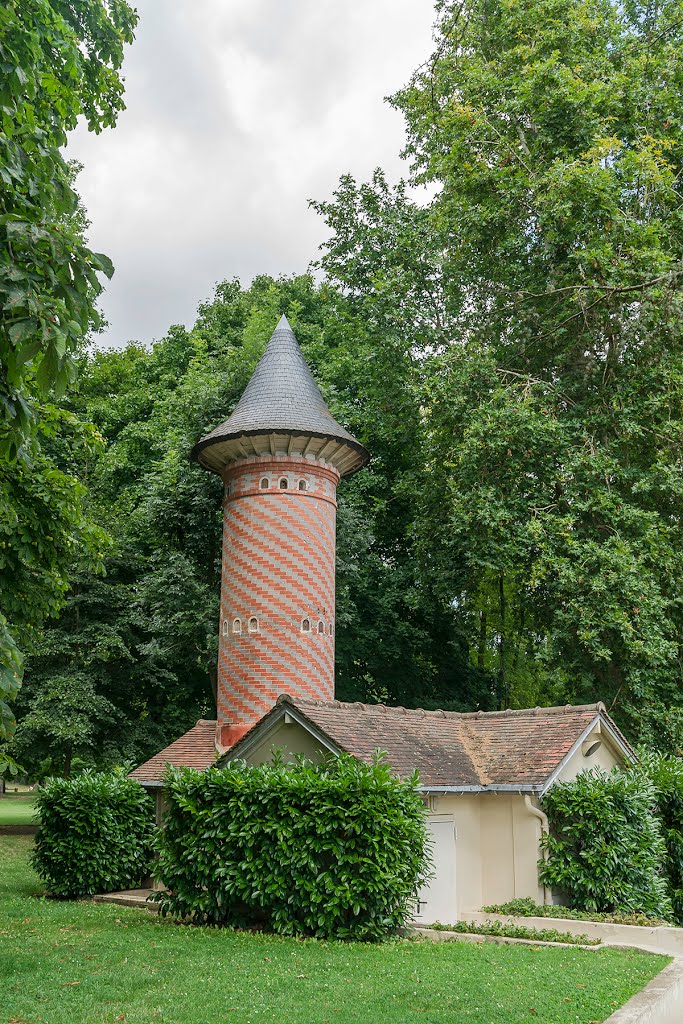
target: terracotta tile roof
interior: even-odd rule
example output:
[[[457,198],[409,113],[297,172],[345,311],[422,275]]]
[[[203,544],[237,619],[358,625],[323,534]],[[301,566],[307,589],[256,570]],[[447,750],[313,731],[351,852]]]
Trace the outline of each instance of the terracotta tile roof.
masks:
[[[404,777],[417,768],[424,787],[500,787],[541,788],[585,730],[599,716],[629,752],[630,748],[600,704],[482,713],[460,713],[294,698],[283,694],[275,705],[224,757],[240,757],[250,738],[283,712],[283,705],[290,707],[327,738],[331,745],[368,762],[378,749],[385,751],[392,767]],[[215,721],[200,720],[192,729],[130,774],[143,783],[159,783],[167,764],[205,769],[215,761]]]
[[[286,704],[296,710],[336,746],[363,760],[370,760],[377,748],[385,751],[390,763],[400,775],[407,775],[417,768],[422,786],[474,787],[503,786],[541,787],[579,738],[588,725],[598,717],[609,724],[629,750],[628,746],[606,714],[603,704],[483,713],[466,713],[414,710],[386,706],[298,699],[282,695],[276,707],[260,722],[264,723]],[[261,728],[259,723],[229,751],[228,756],[238,756],[251,733]]]
[[[131,777],[143,783],[160,782],[168,763],[177,767],[188,766],[202,770],[210,766],[216,759],[215,737],[216,731],[216,721],[200,720],[194,726],[178,739],[131,772]]]

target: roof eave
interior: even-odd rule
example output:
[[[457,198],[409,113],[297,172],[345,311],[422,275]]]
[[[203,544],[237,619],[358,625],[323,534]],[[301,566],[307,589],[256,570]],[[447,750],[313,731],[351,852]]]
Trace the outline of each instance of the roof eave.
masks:
[[[201,457],[205,450],[232,442],[238,442],[254,437],[271,436],[275,434],[286,437],[311,438],[327,441],[336,442],[340,449],[347,449],[354,453],[356,458],[349,468],[340,468],[340,475],[345,478],[352,476],[367,464],[371,457],[369,452],[361,443],[350,437],[319,431],[297,428],[269,427],[245,431],[233,431],[218,436],[210,435],[199,440],[191,449],[190,458],[209,471],[221,475],[225,467],[241,458],[250,457],[240,453],[233,459],[227,458],[217,466],[211,465]]]
[[[606,731],[615,745],[628,761],[637,761],[637,755],[605,712],[599,711],[584,729],[572,746],[548,777],[538,793],[542,797],[556,781],[563,769],[572,758],[595,727],[596,723],[600,722],[601,727]]]
[[[453,785],[443,786],[427,784],[417,786],[417,790],[427,795],[458,795],[492,793],[540,793],[543,787],[543,783],[537,784],[514,783],[510,784],[466,785]]]

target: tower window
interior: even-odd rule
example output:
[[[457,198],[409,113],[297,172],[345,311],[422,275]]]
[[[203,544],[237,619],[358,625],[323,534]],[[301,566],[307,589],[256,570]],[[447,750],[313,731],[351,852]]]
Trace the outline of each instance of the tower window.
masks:
[[[306,491],[307,489],[307,482],[304,480],[299,480],[298,485],[299,492],[300,491]]]
[[[318,626],[317,630],[319,634],[324,634],[324,624],[322,620],[318,622]]]
[[[250,633],[255,633],[259,632],[259,623],[257,617],[250,617],[248,627]]]
[[[265,477],[261,479],[260,484],[260,488],[263,489],[268,489],[269,485],[269,479]]]
[[[279,484],[280,489],[287,489],[288,487],[288,482],[287,478],[282,478],[280,479]]]
[[[329,624],[328,631],[330,636],[334,635],[333,634],[333,625],[331,621]]]
[[[301,631],[307,633],[311,632],[311,624],[309,618],[303,618],[301,625]]]
[[[235,618],[232,625],[232,630],[233,634],[241,634],[242,630],[242,626],[241,619]],[[223,632],[227,632],[226,628]]]
[[[228,634],[228,620],[224,618],[222,625],[222,632],[223,636],[227,636]]]

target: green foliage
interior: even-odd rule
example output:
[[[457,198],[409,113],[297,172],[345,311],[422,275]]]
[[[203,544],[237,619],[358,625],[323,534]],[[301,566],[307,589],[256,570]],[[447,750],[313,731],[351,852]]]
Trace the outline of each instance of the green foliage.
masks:
[[[678,582],[683,574],[681,441],[683,424],[682,276],[683,230],[678,192],[683,150],[683,108],[679,62],[683,33],[681,0],[646,6],[599,0],[530,0],[507,2],[439,0],[435,51],[391,102],[406,116],[411,183],[430,188],[418,206],[402,183],[393,188],[380,171],[365,185],[344,177],[331,203],[318,204],[332,231],[321,266],[373,329],[413,359],[412,388],[421,395],[423,476],[407,483],[413,499],[412,549],[429,569],[431,593],[454,612],[472,664],[495,679],[495,699],[501,707],[603,699],[638,736],[669,750],[683,745],[680,651],[683,621]]]
[[[541,840],[548,859],[539,861],[539,877],[542,884],[556,888],[570,907],[586,911],[633,913],[655,918],[671,919],[672,911],[664,870],[666,848],[655,808],[656,794],[653,786],[642,778],[617,770],[610,774],[595,769],[580,774],[574,781],[555,784],[544,796],[544,807],[549,819],[550,833]]]
[[[137,16],[123,0],[88,0],[72,6],[51,0],[11,0],[0,8],[0,40],[2,129],[0,133],[0,433],[0,454],[13,459],[35,420],[28,383],[34,383],[45,396],[54,388],[59,396],[74,377],[73,356],[91,326],[97,323],[93,302],[101,290],[98,271],[109,277],[114,272],[108,257],[89,251],[83,240],[71,171],[61,152],[80,115],[84,116],[91,131],[114,125],[122,104],[123,83],[119,74],[125,42],[131,43]]]
[[[84,528],[83,487],[45,454],[43,441],[63,413],[44,403],[54,395],[59,399],[75,376],[74,354],[82,349],[88,331],[101,323],[94,304],[102,288],[98,273],[110,278],[114,270],[107,256],[92,252],[84,242],[85,216],[72,183],[79,167],[66,161],[62,151],[79,117],[84,117],[91,131],[114,125],[123,106],[121,70],[124,43],[131,43],[137,16],[124,0],[82,0],[76,5],[53,0],[10,0],[0,6],[0,524],[0,743],[11,735],[13,720],[6,702],[14,697],[21,672],[14,652],[23,626],[34,626],[60,606]],[[0,752],[0,771],[15,764],[3,746]]]
[[[663,837],[666,847],[666,854],[664,865],[674,912],[674,919],[678,925],[683,925],[683,763],[679,757],[640,750],[638,763],[633,769],[633,773],[636,778],[643,777],[654,787],[657,809],[661,820]]]
[[[158,877],[169,889],[158,894],[161,912],[205,924],[256,924],[284,934],[346,939],[379,940],[402,926],[410,915],[411,903],[425,875],[427,848],[424,808],[416,789],[416,777],[400,782],[380,758],[369,766],[345,754],[317,766],[302,760],[293,765],[278,763],[251,767],[238,762],[200,772],[190,769],[169,769],[166,779],[168,804],[159,838]]]
[[[439,922],[424,926],[439,931],[445,931],[463,934],[475,934],[532,940],[540,942],[549,942],[573,945],[589,945],[596,946],[601,944],[601,939],[590,938],[584,934],[575,934],[554,929],[540,929],[496,921],[480,923],[464,921],[460,921],[454,924],[443,924]]]
[[[16,697],[20,687],[23,664],[23,658],[15,643],[6,619],[0,611],[0,744],[9,739],[14,730],[15,719],[8,702]],[[3,747],[0,745],[0,775],[3,771]]]
[[[539,905],[531,898],[517,898],[503,904],[486,906],[481,909],[485,912],[524,917],[542,917],[556,919],[564,919],[652,927],[664,926],[668,923],[662,918],[655,918],[636,913],[606,913],[595,911],[583,911],[557,904]]]
[[[48,684],[40,689],[34,699],[29,701],[29,712],[23,717],[15,738],[16,748],[20,760],[25,761],[29,753],[34,759],[42,752],[52,755],[56,763],[53,767],[66,777],[70,776],[73,754],[80,754],[92,747],[98,726],[102,729],[112,722],[113,704],[94,690],[91,679],[86,675],[75,672],[68,675],[52,675]]]
[[[35,639],[35,631],[46,618],[56,613],[65,601],[65,594],[76,567],[96,573],[102,569],[102,558],[107,542],[106,534],[88,512],[85,487],[69,470],[69,460],[80,458],[86,463],[95,456],[101,441],[92,427],[82,423],[72,414],[51,405],[43,405],[39,422],[22,458],[6,463],[0,475],[0,772],[16,772],[17,765],[6,744],[14,734],[15,718],[10,703],[16,701],[25,663],[24,651]]]
[[[152,800],[138,782],[127,777],[123,770],[112,774],[85,772],[72,779],[50,778],[39,791],[37,801],[40,823],[31,860],[32,865],[50,892],[59,896],[73,897],[137,887],[147,878],[151,870],[154,815]]]

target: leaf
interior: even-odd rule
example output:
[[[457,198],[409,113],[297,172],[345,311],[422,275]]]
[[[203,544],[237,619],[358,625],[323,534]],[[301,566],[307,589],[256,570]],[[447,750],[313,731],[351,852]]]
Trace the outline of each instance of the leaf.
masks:
[[[15,346],[19,346],[32,336],[38,332],[39,328],[38,321],[34,318],[22,318],[24,319],[10,321],[8,328],[8,333],[11,340]]]
[[[110,258],[104,254],[100,253],[95,253],[93,256],[93,264],[97,269],[103,271],[109,280],[113,277],[114,271],[114,266]]]

